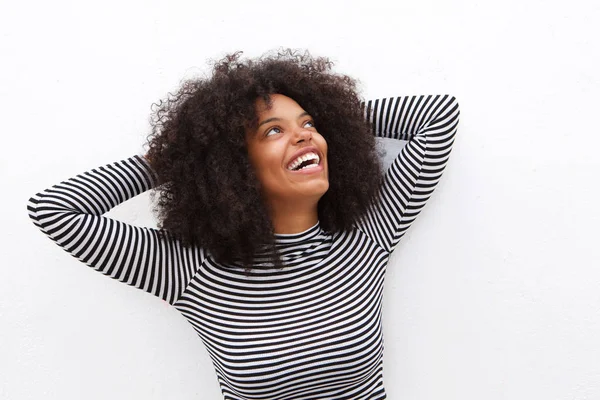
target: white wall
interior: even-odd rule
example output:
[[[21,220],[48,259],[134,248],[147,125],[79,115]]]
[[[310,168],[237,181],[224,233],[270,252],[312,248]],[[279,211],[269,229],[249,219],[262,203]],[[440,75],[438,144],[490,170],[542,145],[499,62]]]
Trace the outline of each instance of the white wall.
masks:
[[[332,57],[338,70],[360,79],[365,97],[451,93],[461,104],[461,120],[454,150],[438,189],[391,259],[385,292],[385,382],[390,399],[420,400],[511,399],[600,399],[600,355],[599,156],[599,3],[595,1],[442,1],[282,2],[115,1],[87,2],[37,0],[29,2],[3,1],[0,8],[0,103],[2,130],[0,170],[3,185],[1,238],[3,259],[0,280],[0,399],[220,399],[220,394],[209,357],[192,328],[178,312],[152,296],[93,271],[59,248],[32,225],[25,210],[29,196],[75,174],[140,152],[149,126],[150,105],[177,87],[182,78],[208,71],[206,61],[239,49],[251,57],[284,45]],[[111,216],[135,224],[155,226],[147,192],[109,212]],[[389,146],[388,158],[394,157],[401,147]]]

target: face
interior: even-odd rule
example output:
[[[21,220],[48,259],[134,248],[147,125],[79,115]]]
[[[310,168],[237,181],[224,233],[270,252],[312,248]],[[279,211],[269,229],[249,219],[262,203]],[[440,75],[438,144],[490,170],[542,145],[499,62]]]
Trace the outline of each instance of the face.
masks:
[[[284,202],[293,203],[312,201],[316,203],[329,188],[327,158],[327,142],[318,132],[313,119],[299,104],[289,97],[279,94],[271,94],[272,108],[268,110],[264,101],[260,98],[255,102],[259,125],[246,130],[246,140],[249,157],[259,180],[263,194],[270,203]],[[315,164],[306,168],[298,169],[309,164]],[[303,157],[298,159],[298,154]]]

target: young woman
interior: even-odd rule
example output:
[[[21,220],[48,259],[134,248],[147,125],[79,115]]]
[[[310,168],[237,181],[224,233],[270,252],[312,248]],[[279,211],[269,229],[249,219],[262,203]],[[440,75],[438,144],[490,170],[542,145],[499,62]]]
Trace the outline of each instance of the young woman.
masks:
[[[90,170],[32,196],[27,209],[35,225],[66,251],[100,272],[159,297],[178,309],[195,329],[211,355],[224,399],[386,399],[382,378],[383,344],[381,314],[383,283],[389,257],[434,190],[447,163],[457,128],[460,108],[452,95],[403,96],[362,102],[357,93],[355,79],[333,73],[328,59],[287,51],[274,56],[242,61],[238,52],[216,63],[211,78],[185,82],[176,95],[158,106],[149,141],[149,152]],[[134,226],[102,216],[113,207],[151,188],[159,194],[159,230]],[[384,175],[375,136],[409,140]]]

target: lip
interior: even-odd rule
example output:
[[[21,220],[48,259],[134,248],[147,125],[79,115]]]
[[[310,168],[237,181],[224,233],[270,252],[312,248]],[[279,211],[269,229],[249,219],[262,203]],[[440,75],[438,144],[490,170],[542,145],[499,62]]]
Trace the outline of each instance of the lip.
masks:
[[[292,171],[288,169],[291,162],[300,156],[304,155],[304,154],[312,152],[316,153],[319,157],[319,163],[317,168],[311,168],[307,171],[314,171],[312,170],[318,171],[323,169],[322,164],[322,160],[323,158],[321,153],[316,146],[309,146],[308,147],[304,147],[296,152],[291,156],[289,160],[286,164],[285,169],[290,172],[305,172],[308,170]]]
[[[311,174],[320,172],[324,170],[324,168],[321,162],[322,161],[320,161],[317,167],[307,168],[295,171],[291,170],[286,170],[289,172],[295,174]]]

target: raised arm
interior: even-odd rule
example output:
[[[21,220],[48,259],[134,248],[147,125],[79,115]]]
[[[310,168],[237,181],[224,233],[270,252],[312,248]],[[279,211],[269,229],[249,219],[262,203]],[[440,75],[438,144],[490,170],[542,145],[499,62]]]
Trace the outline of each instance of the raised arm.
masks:
[[[386,173],[380,192],[380,201],[372,206],[366,216],[357,223],[357,227],[362,230],[372,239],[388,252],[392,252],[400,240],[422,209],[437,185],[449,158],[457,128],[460,113],[457,100],[451,95],[421,95],[378,99],[366,101],[365,116],[373,125],[373,133],[379,137],[408,140]]]
[[[163,236],[159,236],[159,230],[131,225],[101,215],[117,205],[154,187],[156,183],[156,178],[148,162],[141,155],[135,155],[127,159],[96,168],[55,185],[31,197],[27,205],[29,216],[37,227],[66,251],[89,266],[106,275],[157,296],[171,304],[175,303],[185,289],[196,269],[202,262],[205,256],[201,248],[184,248],[169,232],[162,230]]]

